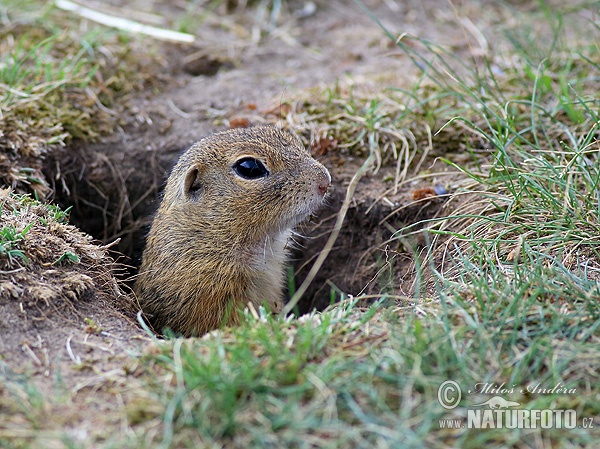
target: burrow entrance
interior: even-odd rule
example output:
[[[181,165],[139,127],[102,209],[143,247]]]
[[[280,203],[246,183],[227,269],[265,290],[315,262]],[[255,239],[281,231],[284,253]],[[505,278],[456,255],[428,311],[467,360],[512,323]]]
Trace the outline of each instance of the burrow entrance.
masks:
[[[360,181],[340,234],[331,252],[298,307],[301,313],[314,309],[321,310],[340,298],[336,291],[354,295],[361,293],[377,295],[382,293],[411,295],[414,264],[413,255],[425,242],[420,237],[394,238],[397,231],[439,214],[444,200],[434,197],[414,200],[420,190],[432,190],[425,183],[415,181],[394,193],[383,172],[368,174]],[[131,283],[139,265],[145,238],[155,210],[158,206],[162,189],[168,173],[185,147],[178,145],[161,151],[135,150],[126,142],[110,142],[96,145],[75,146],[66,150],[60,163],[64,185],[54,186],[57,192],[56,201],[64,207],[72,205],[71,222],[105,244],[120,240],[114,247],[119,261],[128,267],[124,281]],[[301,225],[297,230],[301,236],[291,253],[291,265],[294,275],[290,279],[290,290],[302,282],[328,238],[344,198],[349,181],[363,161],[356,159],[342,163],[338,154],[319,158],[329,169],[332,175],[332,184],[326,204],[310,221]]]

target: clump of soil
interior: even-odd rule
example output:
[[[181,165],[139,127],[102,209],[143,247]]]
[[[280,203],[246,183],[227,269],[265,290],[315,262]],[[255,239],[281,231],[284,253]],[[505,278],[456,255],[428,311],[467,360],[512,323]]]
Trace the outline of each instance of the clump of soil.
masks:
[[[91,341],[90,337],[94,335],[104,338],[129,327],[128,333],[132,332],[133,327],[123,312],[132,301],[124,292],[113,274],[116,265],[107,248],[93,242],[92,238],[66,222],[68,215],[55,206],[43,204],[24,195],[17,195],[8,190],[0,190],[1,230],[0,228],[0,358],[13,366],[30,367],[48,372],[58,355],[71,356],[81,364],[81,358],[64,352],[65,341]]]

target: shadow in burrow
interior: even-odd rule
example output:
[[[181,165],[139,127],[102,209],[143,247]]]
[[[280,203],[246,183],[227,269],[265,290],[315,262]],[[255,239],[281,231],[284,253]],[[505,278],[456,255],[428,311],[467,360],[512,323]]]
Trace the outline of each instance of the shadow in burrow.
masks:
[[[165,148],[160,151],[136,151],[113,144],[97,144],[72,147],[63,152],[60,160],[49,161],[48,166],[61,166],[60,184],[55,184],[56,200],[62,207],[71,207],[71,222],[106,245],[119,239],[113,248],[119,260],[127,269],[121,280],[131,287],[141,260],[145,239],[169,172],[179,156],[188,147],[174,146]],[[404,239],[392,238],[397,230],[419,223],[435,215],[442,203],[441,199],[434,199],[424,202],[412,202],[409,191],[396,194],[394,203],[380,201],[381,194],[389,188],[379,175],[365,176],[359,184],[339,235],[329,255],[298,304],[298,312],[305,313],[313,309],[322,310],[340,298],[340,293],[377,295],[388,293],[409,295],[412,283],[414,263],[413,254],[425,242],[418,238]],[[307,222],[299,226],[289,261],[294,278],[288,284],[288,296],[304,281],[312,265],[327,241],[343,201],[350,173],[359,168],[347,163],[340,174],[325,158],[323,163],[331,168],[332,184],[325,205]],[[413,203],[405,207],[398,206]]]

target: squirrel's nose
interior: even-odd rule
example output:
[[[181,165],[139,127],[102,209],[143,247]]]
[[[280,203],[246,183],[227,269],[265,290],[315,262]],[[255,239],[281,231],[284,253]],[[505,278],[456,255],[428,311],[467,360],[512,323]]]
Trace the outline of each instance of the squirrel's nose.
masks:
[[[329,181],[328,183],[319,183],[318,188],[319,191],[321,195],[325,195],[330,185]]]
[[[317,187],[320,194],[324,196],[327,192],[328,189],[331,184],[331,177],[328,171],[324,169],[323,175],[319,181]]]

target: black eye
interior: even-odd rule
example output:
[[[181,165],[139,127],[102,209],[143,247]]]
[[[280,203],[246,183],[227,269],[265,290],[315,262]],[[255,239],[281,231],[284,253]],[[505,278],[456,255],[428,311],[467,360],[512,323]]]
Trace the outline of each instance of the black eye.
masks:
[[[241,177],[247,179],[255,179],[267,176],[269,174],[262,162],[258,160],[253,158],[247,157],[248,158],[243,158],[235,162],[233,166],[234,171]]]

